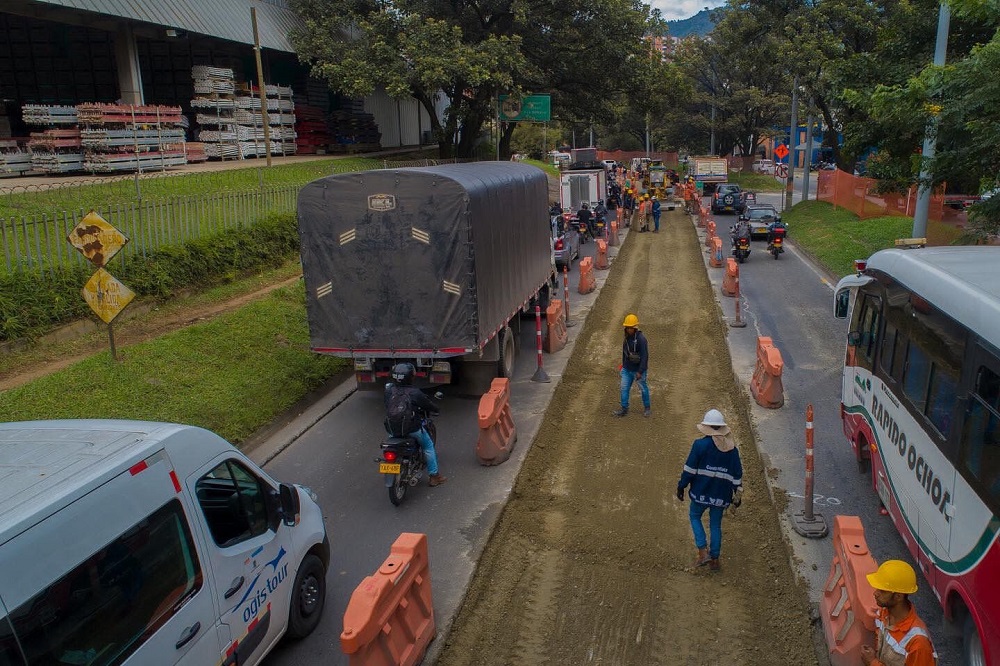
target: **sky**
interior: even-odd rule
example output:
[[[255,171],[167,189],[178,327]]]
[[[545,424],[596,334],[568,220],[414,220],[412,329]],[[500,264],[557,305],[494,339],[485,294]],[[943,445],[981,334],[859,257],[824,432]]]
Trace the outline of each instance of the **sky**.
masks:
[[[714,9],[725,4],[725,0],[650,0],[649,5],[660,10],[662,15],[665,20],[673,20],[689,18],[697,13],[706,7]]]

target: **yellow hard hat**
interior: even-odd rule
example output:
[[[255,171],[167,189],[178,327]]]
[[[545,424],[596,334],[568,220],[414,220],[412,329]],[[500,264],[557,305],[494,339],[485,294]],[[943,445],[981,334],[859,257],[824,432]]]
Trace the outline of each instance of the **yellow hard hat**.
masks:
[[[630,328],[638,327],[639,321],[636,315],[632,314],[628,314],[625,318],[623,322],[623,327]]]
[[[899,560],[887,560],[881,564],[876,572],[872,574],[867,574],[868,581],[874,589],[889,592],[908,594],[912,594],[917,592],[916,574],[913,568],[906,562]]]

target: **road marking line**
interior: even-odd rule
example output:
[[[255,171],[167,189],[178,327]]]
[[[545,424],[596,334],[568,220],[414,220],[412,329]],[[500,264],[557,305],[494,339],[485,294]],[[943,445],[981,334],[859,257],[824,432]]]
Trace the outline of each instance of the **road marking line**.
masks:
[[[835,286],[829,282],[819,270],[814,267],[810,260],[809,260],[796,250],[793,245],[789,245],[788,249],[800,259],[820,280],[820,282],[828,287],[833,291],[835,290]]]

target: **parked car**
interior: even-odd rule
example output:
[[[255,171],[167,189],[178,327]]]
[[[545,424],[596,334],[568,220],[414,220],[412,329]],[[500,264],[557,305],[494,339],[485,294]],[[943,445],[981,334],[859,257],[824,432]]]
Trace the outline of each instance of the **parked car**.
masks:
[[[749,221],[751,239],[758,238],[766,238],[768,226],[776,221],[780,221],[780,213],[772,204],[752,204],[747,206],[743,213],[740,214],[740,219]]]
[[[580,257],[580,236],[575,225],[576,221],[575,215],[565,214],[563,218],[563,224],[559,225],[554,218],[552,224],[554,262],[558,270],[571,266],[573,261]]]
[[[713,214],[717,214],[725,212],[730,212],[738,214],[742,213],[746,209],[748,194],[738,184],[732,183],[721,183],[716,186],[711,202],[711,210]]]
[[[601,161],[607,171],[614,171],[617,165],[615,160],[606,159]]]
[[[752,166],[752,171],[758,173],[773,175],[775,171],[775,163],[769,159],[756,159]]]

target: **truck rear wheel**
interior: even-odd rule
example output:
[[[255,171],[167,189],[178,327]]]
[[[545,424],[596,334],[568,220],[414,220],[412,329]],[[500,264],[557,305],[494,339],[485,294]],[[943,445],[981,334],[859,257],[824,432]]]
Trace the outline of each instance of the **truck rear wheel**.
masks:
[[[513,378],[515,355],[515,340],[512,332],[510,326],[506,326],[500,331],[499,348],[499,358],[497,366],[497,376],[504,378]]]

